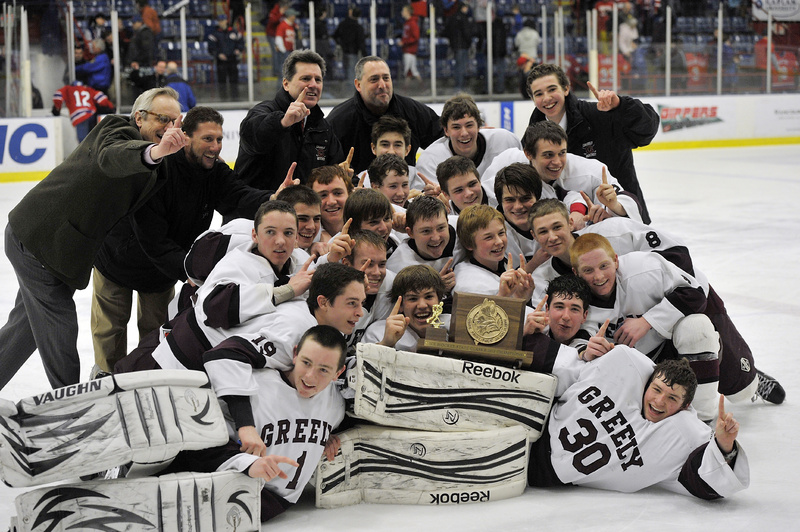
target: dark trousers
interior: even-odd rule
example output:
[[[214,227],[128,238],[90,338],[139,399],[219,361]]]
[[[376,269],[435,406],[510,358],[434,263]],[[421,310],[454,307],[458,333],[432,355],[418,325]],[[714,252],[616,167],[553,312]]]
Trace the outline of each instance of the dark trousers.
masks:
[[[0,330],[0,390],[7,384],[37,348],[40,354],[48,380],[53,389],[76,383],[80,381],[80,363],[77,348],[78,326],[76,308],[73,298],[74,290],[48,271],[35,256],[26,250],[8,225],[5,232],[5,248],[6,254],[14,269],[19,285],[14,307],[10,313],[8,321]]]

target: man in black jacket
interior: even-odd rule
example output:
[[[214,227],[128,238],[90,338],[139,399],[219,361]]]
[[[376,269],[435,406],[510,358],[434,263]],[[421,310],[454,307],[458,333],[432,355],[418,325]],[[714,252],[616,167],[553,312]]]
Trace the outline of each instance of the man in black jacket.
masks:
[[[181,149],[187,143],[181,127],[180,109],[176,92],[168,87],[145,92],[134,103],[131,117],[107,116],[67,158],[29,192],[10,213],[5,235],[6,254],[15,270],[19,285],[15,303],[7,322],[0,331],[0,388],[4,387],[34,351],[38,349],[50,384],[55,388],[77,383],[80,379],[80,362],[77,349],[78,325],[73,293],[88,286],[93,262],[103,241],[116,222],[145,203],[165,181],[166,175],[161,170],[164,157]]]
[[[443,135],[442,128],[439,117],[431,108],[410,98],[394,94],[391,75],[388,65],[382,58],[375,56],[368,56],[363,58],[356,64],[354,81],[356,92],[352,98],[341,103],[331,111],[328,120],[345,150],[356,149],[350,165],[356,175],[367,168],[375,157],[371,148],[371,134],[373,125],[382,115],[387,114],[405,119],[411,128],[411,149],[406,158],[408,165],[415,165],[418,148],[425,148]]]
[[[269,193],[246,186],[239,181],[228,165],[218,159],[222,146],[222,116],[214,109],[207,107],[194,107],[186,116],[182,127],[189,139],[184,149],[166,158],[165,164],[170,176],[160,191],[135,213],[121,220],[104,240],[94,265],[91,325],[96,365],[101,370],[110,373],[116,362],[127,354],[127,324],[130,317],[133,291],[137,292],[138,324],[141,339],[166,321],[167,306],[174,295],[175,282],[188,279],[184,267],[184,259],[196,237],[209,228],[214,210],[224,215],[236,210],[252,218],[261,203],[269,199]]]
[[[277,191],[284,179],[292,163],[298,162],[293,176],[304,184],[313,168],[340,163],[345,159],[342,147],[318,105],[322,93],[326,62],[318,54],[309,50],[299,50],[291,53],[284,62],[282,86],[273,100],[261,102],[250,110],[240,126],[239,150],[235,166],[239,178],[246,184],[262,190]]]
[[[361,15],[361,9],[357,6],[352,6],[348,11],[348,15],[337,27],[333,35],[334,40],[342,49],[344,61],[344,71],[345,80],[354,75],[355,67],[360,56],[367,56],[365,31],[358,20]]]
[[[632,149],[650,144],[659,129],[660,117],[653,107],[629,96],[618,96],[615,92],[604,90],[599,92],[589,85],[598,102],[580,101],[572,94],[567,76],[560,67],[550,64],[539,64],[528,75],[527,84],[536,108],[531,115],[530,124],[545,120],[550,120],[562,126],[569,136],[568,151],[579,156],[596,159],[605,164],[610,172],[628,192],[632,193],[640,200],[643,221],[650,224],[650,218],[635,170]]]

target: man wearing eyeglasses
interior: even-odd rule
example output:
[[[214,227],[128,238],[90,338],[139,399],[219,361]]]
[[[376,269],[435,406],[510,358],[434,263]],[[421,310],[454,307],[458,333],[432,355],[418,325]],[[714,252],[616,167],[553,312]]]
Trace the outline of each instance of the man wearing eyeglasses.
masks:
[[[87,286],[95,257],[107,233],[123,217],[139,208],[166,180],[166,172],[159,172],[163,158],[183,148],[187,139],[181,128],[181,116],[177,93],[172,88],[157,88],[145,92],[135,100],[131,117],[115,115],[105,117],[66,159],[30,191],[10,213],[5,235],[5,250],[19,281],[19,289],[7,323],[0,330],[0,390],[4,387],[38,347],[49,383],[55,388],[77,383],[80,379],[80,363],[77,348],[78,322],[72,293]]]

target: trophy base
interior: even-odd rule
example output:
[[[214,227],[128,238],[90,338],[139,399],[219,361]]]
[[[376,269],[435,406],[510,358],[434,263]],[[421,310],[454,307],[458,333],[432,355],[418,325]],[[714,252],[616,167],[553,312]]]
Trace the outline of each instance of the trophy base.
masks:
[[[447,330],[429,327],[426,331],[426,337],[419,340],[417,346],[417,353],[445,356],[453,358],[465,358],[511,366],[517,368],[524,368],[530,366],[533,360],[533,353],[524,351],[493,347],[484,345],[448,342]]]

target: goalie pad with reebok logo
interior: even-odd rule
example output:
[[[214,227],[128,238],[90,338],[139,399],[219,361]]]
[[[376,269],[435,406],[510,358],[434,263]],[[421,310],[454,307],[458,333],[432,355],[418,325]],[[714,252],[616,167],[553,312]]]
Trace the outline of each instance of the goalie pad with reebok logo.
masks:
[[[525,488],[529,448],[525,429],[517,426],[479,432],[437,432],[415,431],[369,426],[360,426],[339,434],[341,441],[340,452],[331,463],[324,456],[316,470],[316,505],[324,509],[362,503],[436,505],[499,500],[521,495]]]
[[[550,409],[556,389],[557,379],[552,375],[518,370],[477,362],[399,351],[379,345],[358,343],[355,367],[348,370],[348,384],[355,392],[352,415],[383,425],[433,431],[455,431],[484,430],[521,424],[527,431],[531,442],[539,438]]]
[[[169,461],[181,450],[198,450],[225,444],[228,440],[227,428],[216,396],[210,387],[206,375],[201,372],[157,370],[116,375],[64,387],[21,400],[15,405],[5,400],[0,408],[0,474],[6,483],[15,487],[30,486],[92,474],[132,462],[136,464],[152,464]]]
[[[233,532],[260,531],[261,481],[239,472],[228,471],[213,473],[183,473],[150,478],[84,482],[36,489],[19,496],[15,500],[17,515],[11,522],[11,532],[71,532],[77,530],[134,530],[138,532]]]

